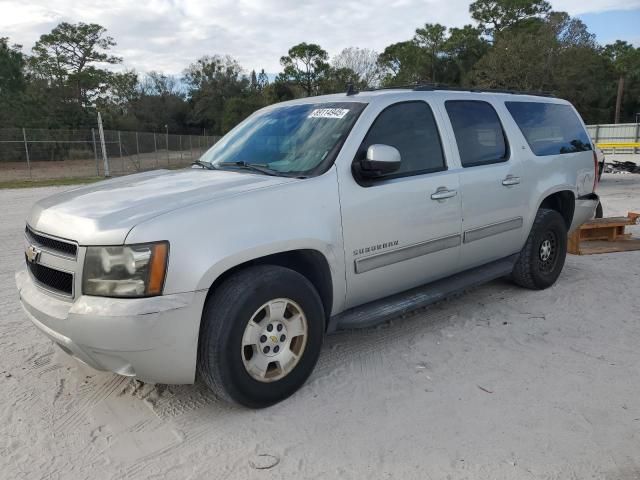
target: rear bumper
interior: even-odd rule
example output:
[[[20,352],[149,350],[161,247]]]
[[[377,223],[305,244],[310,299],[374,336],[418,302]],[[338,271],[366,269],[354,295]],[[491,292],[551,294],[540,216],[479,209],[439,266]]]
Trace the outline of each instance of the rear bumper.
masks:
[[[596,208],[600,200],[597,194],[594,193],[587,195],[576,198],[573,219],[569,232],[570,234],[581,225],[594,217]]]
[[[29,274],[24,269],[15,275],[21,303],[27,315],[37,328],[70,355],[95,369],[109,371],[122,375],[135,377],[147,382],[172,384],[193,383],[195,375],[199,326],[207,291],[193,292],[139,299],[115,299],[99,297],[81,296],[74,301],[58,298],[44,292],[33,283]]]

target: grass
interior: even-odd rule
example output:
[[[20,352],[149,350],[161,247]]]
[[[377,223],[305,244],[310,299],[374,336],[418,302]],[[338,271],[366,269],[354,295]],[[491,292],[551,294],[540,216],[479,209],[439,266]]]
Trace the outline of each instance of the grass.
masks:
[[[32,188],[33,187],[64,186],[67,185],[77,185],[98,182],[96,181],[104,180],[104,177],[71,177],[69,178],[43,179],[27,180],[18,180],[0,181],[0,189]]]

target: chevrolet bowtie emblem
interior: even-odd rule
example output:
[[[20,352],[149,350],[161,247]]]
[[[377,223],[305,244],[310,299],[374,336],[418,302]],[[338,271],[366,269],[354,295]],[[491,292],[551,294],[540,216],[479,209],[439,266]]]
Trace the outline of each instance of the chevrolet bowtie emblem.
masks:
[[[41,250],[34,246],[35,245],[30,245],[26,250],[26,257],[29,262],[32,263],[36,262],[40,256]]]

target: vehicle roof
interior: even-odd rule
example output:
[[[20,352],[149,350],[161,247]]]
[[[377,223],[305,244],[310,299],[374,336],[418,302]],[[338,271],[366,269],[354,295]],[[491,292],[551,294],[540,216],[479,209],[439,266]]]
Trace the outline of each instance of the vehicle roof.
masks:
[[[360,102],[372,104],[381,101],[401,101],[407,98],[441,98],[446,99],[451,98],[460,99],[506,101],[521,101],[566,104],[570,103],[565,100],[554,97],[524,93],[513,93],[493,91],[481,91],[450,89],[435,89],[424,90],[408,87],[406,88],[392,88],[358,92],[350,95],[344,93],[307,97],[275,104],[273,106],[278,106],[298,104],[343,102]]]

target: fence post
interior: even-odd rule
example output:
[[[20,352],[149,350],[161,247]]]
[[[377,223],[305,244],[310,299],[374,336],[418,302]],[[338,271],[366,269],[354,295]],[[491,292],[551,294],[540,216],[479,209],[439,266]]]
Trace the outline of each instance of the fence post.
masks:
[[[154,144],[155,160],[155,164],[156,170],[158,167],[158,163],[157,144],[156,137],[156,133],[154,130],[153,135]]]
[[[28,149],[28,145],[27,141],[26,132],[25,128],[22,128],[23,137],[26,156],[27,165],[29,172],[29,176],[31,179],[32,175],[31,166],[30,162],[30,158]]]
[[[192,162],[193,160],[193,152],[192,139],[192,135],[189,135],[189,140],[190,158]]]
[[[93,128],[91,129],[92,135],[92,141],[96,166],[96,176],[99,176],[99,162],[98,157],[96,140],[95,133],[95,129]]]
[[[108,178],[110,175],[109,165],[104,136],[104,131],[100,112],[98,112],[98,128],[99,132],[102,155],[104,163],[104,176]]]
[[[638,143],[640,139],[640,123],[636,123],[635,134],[635,143]],[[638,147],[634,147],[633,151],[635,155],[637,148]]]
[[[598,124],[594,127],[596,127],[595,132],[595,136],[594,143],[596,143],[597,145],[599,138],[599,133],[600,125]]]
[[[183,156],[182,139],[182,135],[179,136],[179,140],[180,158],[180,163],[184,162],[183,161]]]
[[[136,148],[138,164],[138,170],[141,170],[140,150],[139,147],[139,138],[138,131],[136,131]]]
[[[124,175],[125,171],[125,165],[122,153],[122,152],[121,131],[118,131],[118,138],[119,150],[119,154],[121,159],[122,167],[122,172]]]
[[[170,168],[170,162],[169,143],[169,137],[168,128],[165,124],[166,130],[166,140],[167,158],[167,167]]]

